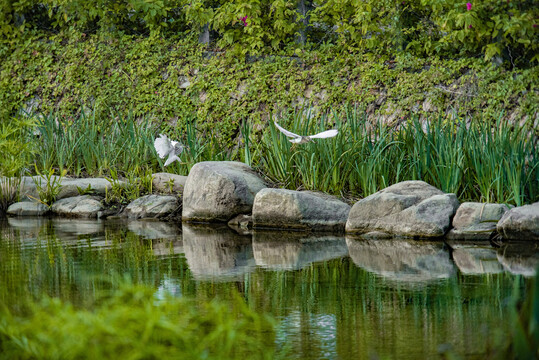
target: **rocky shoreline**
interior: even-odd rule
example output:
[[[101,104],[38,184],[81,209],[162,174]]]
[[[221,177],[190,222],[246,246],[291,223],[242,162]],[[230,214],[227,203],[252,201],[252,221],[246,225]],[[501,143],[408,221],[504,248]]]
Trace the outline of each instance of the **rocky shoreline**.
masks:
[[[250,167],[240,162],[209,162],[196,163],[188,176],[163,173],[154,174],[152,184],[154,190],[160,193],[142,196],[124,207],[113,209],[106,206],[103,200],[112,187],[112,183],[106,179],[98,178],[76,179],[58,178],[59,190],[56,200],[50,207],[39,201],[38,187],[45,179],[37,177],[22,177],[21,182],[21,202],[14,203],[7,210],[8,216],[48,216],[91,218],[128,218],[132,219],[151,218],[198,223],[228,223],[229,227],[241,232],[268,230],[286,230],[342,234],[369,239],[411,238],[416,239],[445,239],[449,241],[471,240],[476,241],[495,239],[506,241],[539,241],[539,202],[514,208],[503,204],[472,203],[468,202],[460,203],[454,194],[448,194],[422,181],[404,181],[388,187],[357,202],[351,206],[337,198],[323,193],[270,188],[266,182]]]

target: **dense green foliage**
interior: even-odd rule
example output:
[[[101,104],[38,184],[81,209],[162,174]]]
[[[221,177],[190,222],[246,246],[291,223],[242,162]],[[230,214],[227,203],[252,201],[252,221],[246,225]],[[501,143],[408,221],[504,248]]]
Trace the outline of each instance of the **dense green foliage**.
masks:
[[[277,0],[159,0],[131,0],[91,2],[80,0],[1,0],[0,5],[0,32],[8,41],[27,29],[45,29],[57,31],[72,29],[88,32],[100,30],[157,35],[191,32],[197,34],[206,23],[216,33],[218,46],[231,48],[237,53],[257,54],[268,50],[299,49],[322,43],[336,43],[346,50],[358,50],[389,54],[401,51],[407,51],[417,55],[447,54],[470,55],[483,54],[487,60],[499,55],[512,63],[538,60],[537,25],[538,10],[532,1],[499,2],[494,0],[468,3],[454,0],[414,0],[410,1],[348,0],[305,1]],[[308,45],[296,43],[298,32],[308,33]],[[304,6],[307,11],[299,13],[298,8]]]
[[[538,67],[505,69],[484,65],[480,59],[464,58],[454,60],[437,57],[421,58],[406,54],[389,57],[339,51],[337,46],[328,45],[317,50],[302,52],[299,57],[268,56],[249,63],[226,52],[212,53],[185,37],[154,38],[105,33],[91,35],[74,31],[28,38],[11,46],[0,58],[0,119],[6,119],[21,110],[45,112],[56,111],[66,118],[73,118],[82,105],[108,116],[112,108],[116,114],[126,118],[130,110],[135,117],[185,126],[186,119],[195,115],[199,124],[215,130],[222,139],[229,139],[238,133],[240,122],[248,120],[253,124],[264,124],[270,116],[296,108],[312,108],[314,115],[348,104],[357,105],[367,110],[373,119],[382,115],[389,123],[411,115],[443,115],[455,111],[462,116],[474,116],[480,113],[485,121],[496,119],[500,111],[516,122],[524,121],[533,122],[539,109],[537,86],[539,79]]]

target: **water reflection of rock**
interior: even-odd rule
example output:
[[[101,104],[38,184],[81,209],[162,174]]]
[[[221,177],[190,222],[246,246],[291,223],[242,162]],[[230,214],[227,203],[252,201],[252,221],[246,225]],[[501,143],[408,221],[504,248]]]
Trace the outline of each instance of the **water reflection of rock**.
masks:
[[[430,242],[401,239],[384,240],[380,239],[372,240],[348,237],[346,239],[351,259],[356,265],[368,271],[382,276],[387,279],[402,282],[417,283],[428,282],[451,277],[456,273],[455,268],[452,262],[443,242]]]
[[[251,236],[243,236],[236,233],[226,226],[199,226],[183,224],[183,237],[184,253],[193,277],[198,280],[229,281],[238,280],[243,282],[243,275],[251,271],[255,267],[255,262],[253,256]]]
[[[142,237],[146,239],[173,239],[179,236],[181,232],[178,227],[171,223],[164,222],[160,221],[156,221],[152,219],[153,220],[132,220],[127,222],[127,228],[131,231],[137,235]]]
[[[452,257],[455,264],[463,274],[490,274],[503,272],[504,270],[497,258],[496,249],[492,247],[488,241],[474,241],[473,243],[467,242],[450,241],[448,243],[452,249]]]
[[[344,257],[348,255],[348,250],[344,236],[323,236],[311,235],[303,233],[279,232],[262,232],[256,231],[253,236],[253,252],[256,263],[256,265],[272,269],[294,270],[302,268],[314,262],[324,261],[336,258]]]
[[[537,268],[539,265],[539,242],[516,242],[512,241],[504,245],[498,249],[497,256],[498,260],[506,270],[514,274],[518,274],[526,276],[535,276]]]
[[[56,218],[53,218],[51,221],[54,229],[59,237],[68,236],[89,235],[93,235],[100,234],[104,232],[104,221],[100,220],[90,219],[57,218]]]
[[[7,224],[13,229],[18,230],[24,233],[24,237],[36,237],[42,230],[47,223],[50,222],[50,219],[41,217],[7,217]]]

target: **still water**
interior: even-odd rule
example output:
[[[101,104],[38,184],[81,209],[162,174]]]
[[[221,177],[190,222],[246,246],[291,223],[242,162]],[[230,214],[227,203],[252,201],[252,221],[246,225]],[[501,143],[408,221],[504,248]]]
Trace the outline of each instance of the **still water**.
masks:
[[[217,297],[230,302],[239,291],[251,308],[270,314],[278,320],[276,348],[288,348],[289,358],[306,359],[355,359],[388,358],[409,359],[438,358],[441,349],[452,349],[453,353],[468,359],[482,359],[497,353],[505,345],[511,326],[509,310],[515,290],[522,292],[539,262],[536,244],[527,249],[508,247],[497,249],[488,244],[450,243],[403,240],[362,240],[340,236],[316,236],[298,233],[270,232],[240,234],[226,227],[201,227],[149,221],[116,221],[12,218],[0,221],[0,278],[3,288],[0,301],[15,307],[17,300],[30,293],[37,297],[44,292],[82,306],[91,301],[103,285],[113,283],[98,280],[104,278],[115,279],[120,274],[129,274],[136,283],[144,283],[154,287],[156,299],[164,298],[167,293],[177,297],[185,296],[203,301]]]

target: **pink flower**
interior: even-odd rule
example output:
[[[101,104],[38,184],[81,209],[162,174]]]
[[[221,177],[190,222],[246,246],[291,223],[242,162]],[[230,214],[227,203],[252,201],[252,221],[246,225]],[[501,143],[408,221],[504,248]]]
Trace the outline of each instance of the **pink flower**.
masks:
[[[467,11],[471,11],[472,7],[472,4],[468,2],[467,4],[466,2]]]
[[[247,21],[248,16],[245,16],[240,19],[243,23],[243,26],[247,26],[248,25],[246,19]]]
[[[473,27],[471,24],[467,27],[470,29],[474,28]]]

